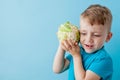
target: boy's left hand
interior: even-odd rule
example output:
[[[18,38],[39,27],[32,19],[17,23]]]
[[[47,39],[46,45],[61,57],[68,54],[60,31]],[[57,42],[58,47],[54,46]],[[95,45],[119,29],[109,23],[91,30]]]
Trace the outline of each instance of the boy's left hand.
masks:
[[[78,44],[79,43],[72,40],[65,40],[64,42],[63,40],[64,47],[66,47],[68,51],[69,51],[72,56],[79,55],[80,55],[80,48]]]

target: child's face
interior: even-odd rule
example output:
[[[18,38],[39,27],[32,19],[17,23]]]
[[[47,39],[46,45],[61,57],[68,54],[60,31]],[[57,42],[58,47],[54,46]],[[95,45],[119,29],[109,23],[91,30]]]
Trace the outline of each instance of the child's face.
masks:
[[[108,33],[106,25],[98,25],[96,24],[92,25],[89,23],[88,22],[86,19],[82,19],[80,22],[80,34],[81,38],[80,36],[80,42],[83,47],[87,53],[90,53],[95,52],[95,51],[100,49],[104,44],[104,42],[108,40]]]

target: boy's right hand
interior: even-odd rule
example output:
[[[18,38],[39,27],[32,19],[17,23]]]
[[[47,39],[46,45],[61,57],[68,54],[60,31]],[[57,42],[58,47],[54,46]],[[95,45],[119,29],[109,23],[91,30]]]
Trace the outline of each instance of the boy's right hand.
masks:
[[[76,42],[71,40],[64,40],[60,42],[60,46],[63,50],[68,51],[72,49],[72,46],[73,45],[77,46],[75,44]],[[70,42],[72,41],[72,44],[71,46]]]
[[[78,43],[70,39],[68,40],[64,40],[60,43],[61,47],[64,51],[66,51],[71,52],[69,53],[73,56],[80,53],[80,49]]]
[[[68,40],[64,40],[60,42],[60,46],[63,50],[68,51],[70,51],[68,50],[72,47],[68,44]]]

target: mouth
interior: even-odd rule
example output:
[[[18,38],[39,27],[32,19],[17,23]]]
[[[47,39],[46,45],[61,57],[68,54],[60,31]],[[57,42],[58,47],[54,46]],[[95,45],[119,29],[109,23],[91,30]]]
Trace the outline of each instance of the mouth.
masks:
[[[93,45],[91,45],[85,44],[85,47],[89,49],[92,49],[93,47]]]

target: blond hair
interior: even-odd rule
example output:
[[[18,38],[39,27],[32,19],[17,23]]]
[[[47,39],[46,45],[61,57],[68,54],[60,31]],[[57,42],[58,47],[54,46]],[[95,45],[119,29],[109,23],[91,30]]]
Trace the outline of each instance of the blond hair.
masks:
[[[96,5],[92,5],[87,8],[81,15],[82,18],[87,18],[90,24],[92,25],[96,24],[101,25],[99,24],[103,25],[108,24],[109,32],[111,28],[112,18],[112,16],[111,12],[107,7],[99,5],[100,4],[94,4]]]

